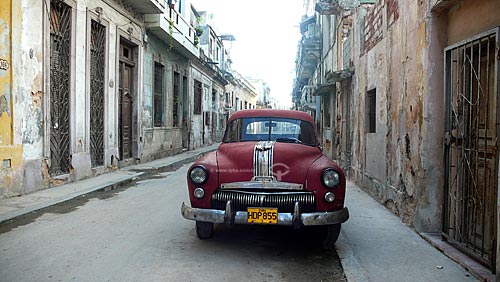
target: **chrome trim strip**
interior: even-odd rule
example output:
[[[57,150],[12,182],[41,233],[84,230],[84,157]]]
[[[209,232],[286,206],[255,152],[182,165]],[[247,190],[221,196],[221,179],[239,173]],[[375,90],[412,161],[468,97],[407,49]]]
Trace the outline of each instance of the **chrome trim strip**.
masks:
[[[287,190],[292,190],[299,191],[303,190],[303,185],[301,184],[273,181],[254,181],[252,182],[240,182],[224,183],[220,185],[221,189],[266,189]]]
[[[253,157],[254,165],[254,177],[273,177],[273,159],[274,141],[258,141],[254,148],[254,159]]]

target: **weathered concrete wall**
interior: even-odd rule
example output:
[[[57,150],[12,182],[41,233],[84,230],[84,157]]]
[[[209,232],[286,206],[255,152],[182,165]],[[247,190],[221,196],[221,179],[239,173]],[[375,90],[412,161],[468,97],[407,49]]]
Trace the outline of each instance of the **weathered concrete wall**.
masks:
[[[205,112],[211,108],[211,99],[209,101],[209,94],[211,98],[211,89],[212,82],[209,78],[208,75],[202,72],[201,68],[193,66],[191,70],[192,78],[190,85],[190,93],[194,93],[194,79],[202,83],[202,101],[201,114],[193,114],[194,107],[191,107],[190,113],[191,119],[190,145],[189,148],[194,149],[202,147],[206,144],[209,144],[209,136],[210,132],[209,128],[205,125],[204,120],[204,116]],[[191,96],[189,100],[191,105],[194,105],[194,96]]]
[[[420,231],[439,232],[441,227],[442,205],[442,192],[444,173],[443,155],[444,117],[443,74],[443,51],[446,46],[486,31],[500,24],[498,13],[500,1],[464,1],[448,2],[448,11],[443,13],[439,3],[435,1],[390,0],[392,1],[379,1],[368,10],[363,22],[359,19],[363,8],[359,8],[354,15],[353,33],[355,31],[353,46],[355,73],[352,81],[353,93],[358,93],[352,97],[353,126],[352,145],[353,155],[352,166],[354,179],[365,187],[377,198],[405,221]],[[366,110],[365,99],[366,91],[376,89],[377,110],[376,115],[376,133],[366,133]],[[439,7],[441,12],[433,17],[428,15],[434,6]],[[477,21],[472,19],[482,18]],[[364,30],[364,34],[358,34]]]
[[[364,67],[366,70],[366,79],[360,89],[360,95],[366,95],[367,91],[376,90],[376,116],[375,120],[376,128],[376,133],[365,133],[366,142],[365,155],[365,175],[377,182],[386,183],[386,167],[385,163],[380,161],[386,158],[386,148],[387,122],[387,104],[388,94],[386,90],[388,73],[387,74],[386,57],[385,51],[387,47],[383,39],[379,44],[375,45],[366,55],[367,61]]]
[[[426,190],[426,170],[422,156],[422,141],[424,133],[425,74],[424,70],[426,39],[425,10],[426,6],[421,2],[406,0],[398,1],[379,1],[368,10],[364,22],[359,20],[359,10],[355,16],[353,53],[355,72],[352,83],[354,91],[352,106],[354,111],[352,145],[354,179],[368,189],[372,194],[406,222],[412,225],[416,222],[426,222],[417,227],[427,230],[439,230],[439,223],[430,222],[429,219],[435,219],[436,208],[440,204],[423,196]],[[376,90],[376,133],[366,133],[366,91]],[[428,210],[427,219],[421,219],[416,209]],[[435,161],[443,155],[427,156]],[[364,29],[364,36],[358,33]]]
[[[182,129],[177,127],[172,127],[173,123],[173,83],[174,71],[180,74],[181,82],[182,85],[182,76],[187,76],[190,68],[189,60],[179,54],[173,49],[169,49],[167,45],[150,33],[148,43],[145,48],[144,57],[144,92],[142,110],[143,136],[144,150],[141,158],[141,162],[168,156],[182,151]],[[153,100],[154,66],[156,60],[164,66],[164,90],[166,94],[164,102],[164,126],[160,127],[153,127]],[[182,100],[179,109],[179,117],[182,121]],[[182,89],[180,95],[179,99],[182,99]]]

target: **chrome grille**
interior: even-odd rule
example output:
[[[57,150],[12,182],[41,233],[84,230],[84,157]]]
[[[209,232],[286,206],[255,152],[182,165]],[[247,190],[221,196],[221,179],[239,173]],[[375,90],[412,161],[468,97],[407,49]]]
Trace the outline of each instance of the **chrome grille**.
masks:
[[[218,190],[212,194],[212,199],[211,201],[213,209],[224,210],[226,206],[227,201],[231,201],[231,204],[234,211],[245,211],[249,207],[277,207],[279,212],[293,212],[295,203],[298,202],[301,212],[311,212],[315,210],[315,199],[313,194],[309,192],[296,192],[292,193],[288,192],[274,192],[276,193],[268,192],[265,193],[261,192],[236,191]]]

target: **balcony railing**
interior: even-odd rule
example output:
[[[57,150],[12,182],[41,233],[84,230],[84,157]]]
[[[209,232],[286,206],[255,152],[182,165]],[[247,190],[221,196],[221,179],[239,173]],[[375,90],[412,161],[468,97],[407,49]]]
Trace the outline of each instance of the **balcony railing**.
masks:
[[[195,43],[195,39],[196,33],[194,27],[192,26],[185,20],[183,16],[173,9],[168,8],[164,14],[146,15],[146,28],[162,40],[164,40],[167,45],[175,49],[184,55],[190,58],[199,58],[199,49]]]
[[[122,0],[124,4],[129,5],[140,13],[145,14],[162,14],[166,7],[167,7],[166,0]]]

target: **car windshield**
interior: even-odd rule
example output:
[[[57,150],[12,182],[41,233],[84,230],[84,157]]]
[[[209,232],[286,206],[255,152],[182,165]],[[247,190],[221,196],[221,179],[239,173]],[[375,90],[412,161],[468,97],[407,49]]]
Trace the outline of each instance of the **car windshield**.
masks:
[[[313,126],[308,122],[303,120],[287,118],[263,117],[251,117],[249,118],[234,119],[229,125],[226,130],[223,142],[262,141],[272,141],[290,143],[297,143],[311,146],[315,146],[316,143]]]

